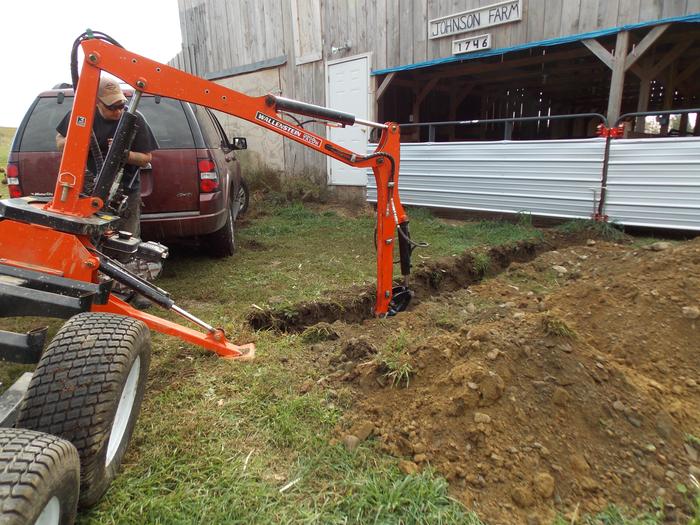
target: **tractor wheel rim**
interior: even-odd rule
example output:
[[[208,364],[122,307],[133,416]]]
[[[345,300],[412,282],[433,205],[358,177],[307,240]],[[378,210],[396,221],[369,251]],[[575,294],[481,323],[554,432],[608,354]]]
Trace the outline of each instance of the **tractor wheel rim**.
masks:
[[[34,524],[35,525],[58,525],[60,521],[61,511],[61,506],[57,497],[53,496],[48,502],[38,517]]]
[[[124,436],[129,421],[132,413],[138,385],[138,381],[140,373],[140,356],[138,356],[133,363],[122,392],[115,416],[110,435],[107,450],[105,467],[110,465],[115,456]]]

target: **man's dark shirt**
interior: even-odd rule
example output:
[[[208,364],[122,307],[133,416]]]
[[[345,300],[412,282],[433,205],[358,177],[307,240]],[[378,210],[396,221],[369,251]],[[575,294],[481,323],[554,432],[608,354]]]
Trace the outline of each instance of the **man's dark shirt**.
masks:
[[[157,141],[145,119],[139,112],[136,112],[137,117],[136,128],[137,130],[130,150],[135,152],[144,153],[149,153],[154,150],[158,149]],[[113,138],[118,125],[119,120],[105,120],[97,109],[94,116],[93,129],[103,157],[106,157],[108,146],[108,139]],[[56,127],[56,131],[65,137],[66,136],[72,112],[68,112]],[[124,182],[128,175],[134,174],[139,167],[129,164],[125,164],[124,169]],[[87,167],[93,174],[97,175],[94,160],[91,153],[88,155]]]

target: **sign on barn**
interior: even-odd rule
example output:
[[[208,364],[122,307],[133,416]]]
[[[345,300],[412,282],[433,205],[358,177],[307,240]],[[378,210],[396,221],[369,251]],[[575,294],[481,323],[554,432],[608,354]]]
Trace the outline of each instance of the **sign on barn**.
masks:
[[[452,43],[452,54],[461,54],[474,52],[489,49],[492,47],[492,35],[489,33],[469,37],[464,39],[454,40]]]
[[[428,24],[428,39],[436,39],[466,32],[479,30],[485,28],[522,20],[522,0],[509,0],[507,1],[430,20]]]

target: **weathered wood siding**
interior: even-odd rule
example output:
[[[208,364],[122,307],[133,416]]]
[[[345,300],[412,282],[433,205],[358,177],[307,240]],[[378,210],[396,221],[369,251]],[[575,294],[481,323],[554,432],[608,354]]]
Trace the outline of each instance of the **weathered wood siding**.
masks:
[[[427,36],[428,20],[493,4],[498,0],[178,0],[184,49],[171,64],[199,75],[209,74],[285,55],[287,59],[286,65],[280,67],[280,88],[284,96],[323,105],[326,94],[325,61],[370,52],[372,69],[376,70],[451,56],[451,41],[469,34],[430,40]],[[529,42],[588,32],[598,29],[700,12],[700,0],[522,0],[522,21],[483,29],[492,35],[494,48],[505,48]],[[322,39],[322,60],[297,65],[295,61],[292,3],[297,1],[298,13],[314,12],[308,4],[318,1],[320,8]],[[289,141],[283,141],[286,169],[292,172],[311,168],[326,171],[326,161],[322,155]],[[331,48],[341,46],[351,41],[352,49],[331,55]],[[301,33],[313,31],[314,21],[308,19],[306,27],[299,27]],[[236,84],[234,76],[225,83],[235,89]],[[310,128],[317,133],[324,133],[324,128],[318,126]],[[299,22],[302,26],[306,21],[300,16]]]

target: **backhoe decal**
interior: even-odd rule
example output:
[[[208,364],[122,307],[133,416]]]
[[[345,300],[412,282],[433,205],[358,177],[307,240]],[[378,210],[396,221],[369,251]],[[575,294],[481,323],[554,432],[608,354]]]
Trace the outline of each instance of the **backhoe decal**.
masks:
[[[313,136],[302,132],[285,123],[258,111],[256,114],[256,119],[279,129],[288,135],[300,138],[308,143],[318,147],[321,145],[321,141]]]

